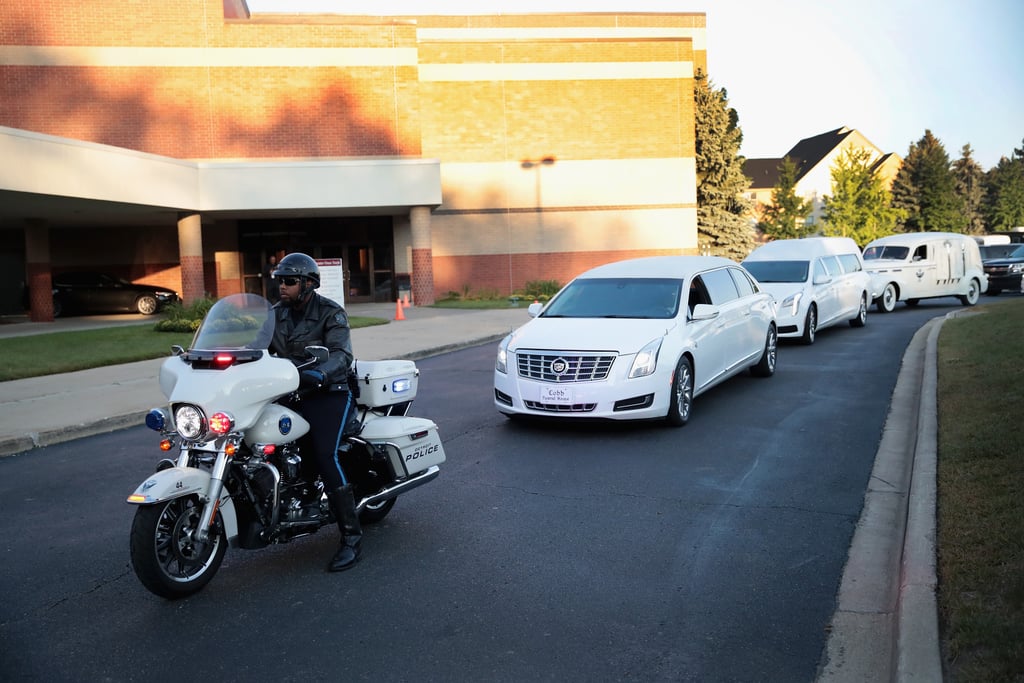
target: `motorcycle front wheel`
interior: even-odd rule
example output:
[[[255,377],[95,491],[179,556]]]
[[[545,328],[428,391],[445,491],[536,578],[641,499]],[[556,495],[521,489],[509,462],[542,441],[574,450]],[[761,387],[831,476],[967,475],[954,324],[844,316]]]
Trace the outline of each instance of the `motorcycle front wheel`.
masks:
[[[219,516],[206,542],[196,541],[195,532],[202,514],[202,505],[195,495],[137,508],[132,526],[130,540],[130,552],[133,569],[144,586],[154,594],[167,599],[176,599],[186,597],[199,591],[213,578],[223,559],[227,546]]]

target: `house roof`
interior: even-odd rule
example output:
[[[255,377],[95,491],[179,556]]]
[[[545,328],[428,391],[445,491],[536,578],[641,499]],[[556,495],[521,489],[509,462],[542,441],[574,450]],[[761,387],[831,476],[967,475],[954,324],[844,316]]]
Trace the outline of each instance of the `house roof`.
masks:
[[[844,140],[855,131],[846,126],[801,140],[786,153],[796,166],[796,180],[798,181],[807,173],[823,160]],[[762,158],[745,160],[743,167],[744,174],[752,180],[751,190],[774,188],[779,178],[779,168],[784,158]],[[889,154],[876,161],[876,166],[882,164]]]
[[[778,182],[779,174],[779,167],[783,160],[779,158],[754,158],[752,159],[745,159],[743,163],[743,172],[745,176],[751,179],[750,188],[753,190],[774,188]]]
[[[872,166],[872,171],[876,171],[881,168],[885,166],[888,161],[894,158],[899,158],[897,154],[891,152],[885,154],[881,156],[876,160]]]
[[[846,126],[811,137],[800,140],[786,155],[795,163],[797,172],[796,176],[798,180],[819,163],[831,152],[836,149],[843,140],[855,131]]]

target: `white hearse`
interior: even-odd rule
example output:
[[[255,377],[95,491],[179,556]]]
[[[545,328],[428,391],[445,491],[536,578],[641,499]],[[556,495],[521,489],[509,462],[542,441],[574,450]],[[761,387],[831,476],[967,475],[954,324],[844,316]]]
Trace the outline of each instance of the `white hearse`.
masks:
[[[865,270],[859,246],[851,239],[842,237],[808,237],[810,238],[774,240],[755,249],[741,264],[779,303],[777,319],[779,337],[799,338],[804,344],[813,344],[818,330],[847,321],[854,327],[864,327],[870,298],[871,279]]]
[[[866,270],[872,275],[872,294],[879,312],[892,312],[897,301],[903,301],[909,306],[915,306],[921,299],[957,296],[966,307],[975,305],[988,286],[977,242],[971,236],[954,233],[930,232],[917,232],[890,235],[873,241],[865,247],[863,254]]]

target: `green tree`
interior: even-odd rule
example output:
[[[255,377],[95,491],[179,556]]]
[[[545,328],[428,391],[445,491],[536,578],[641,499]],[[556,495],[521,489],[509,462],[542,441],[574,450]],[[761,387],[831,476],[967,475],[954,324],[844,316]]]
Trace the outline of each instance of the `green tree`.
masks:
[[[1024,146],[1020,149],[1016,149],[1010,158],[1002,157],[997,165],[988,171],[985,178],[986,194],[983,210],[990,231],[1000,231],[1024,225]]]
[[[797,194],[795,189],[797,181],[797,166],[787,155],[779,166],[779,179],[772,191],[772,203],[764,209],[759,227],[764,233],[773,239],[789,239],[805,237],[814,231],[814,226],[807,224],[806,220],[812,210],[812,203]]]
[[[940,141],[934,137],[930,130],[926,130],[924,136],[916,143],[912,143],[893,184],[893,205],[904,213],[900,225],[905,232],[924,231],[935,232],[940,231],[963,232],[966,226],[963,220],[959,199],[954,188],[954,178],[948,155]]]
[[[825,235],[851,237],[863,248],[870,241],[894,232],[902,211],[893,207],[891,194],[874,166],[872,154],[866,149],[847,147],[837,159],[831,170],[832,194],[823,198],[823,231]]]
[[[743,158],[738,154],[743,137],[735,110],[728,107],[728,98],[724,89],[715,89],[702,72],[698,71],[694,82],[698,236],[701,247],[713,254],[740,260],[749,254],[754,244],[753,226],[749,216],[751,202],[743,196],[751,181],[742,174]]]
[[[953,163],[954,191],[960,200],[960,208],[963,223],[966,227],[966,232],[974,234],[981,234],[985,232],[985,221],[982,211],[985,193],[985,174],[980,165],[972,157],[972,149],[968,143],[961,149],[961,158]]]

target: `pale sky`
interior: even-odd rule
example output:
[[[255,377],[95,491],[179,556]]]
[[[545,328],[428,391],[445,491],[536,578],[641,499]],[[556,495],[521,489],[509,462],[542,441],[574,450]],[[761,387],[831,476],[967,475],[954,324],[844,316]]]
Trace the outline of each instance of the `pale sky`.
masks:
[[[704,12],[707,16],[708,73],[714,86],[726,88],[731,106],[737,110],[745,139],[740,153],[749,158],[783,156],[798,140],[844,126],[855,128],[884,151],[906,155],[910,144],[920,139],[928,128],[943,144],[952,161],[960,157],[963,145],[971,144],[974,159],[986,170],[1024,144],[1024,0],[691,0],[407,0],[247,0],[252,12],[331,12],[349,14],[474,14],[550,12]]]

